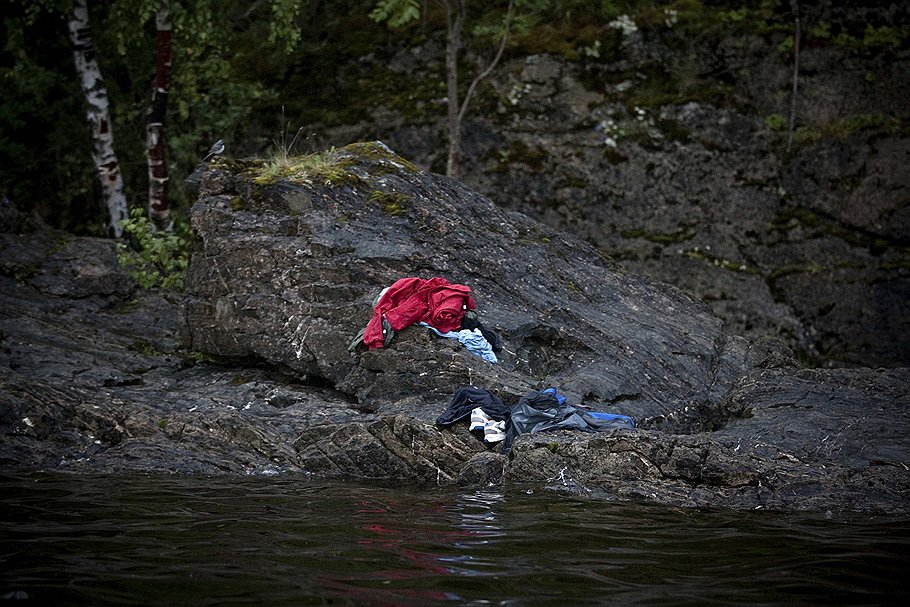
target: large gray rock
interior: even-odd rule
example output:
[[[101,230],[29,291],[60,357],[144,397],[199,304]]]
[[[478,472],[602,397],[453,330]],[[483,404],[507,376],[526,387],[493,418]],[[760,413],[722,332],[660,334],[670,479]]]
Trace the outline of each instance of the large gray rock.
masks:
[[[727,335],[706,306],[674,289],[624,272],[583,243],[495,205],[456,182],[420,171],[375,142],[340,149],[320,171],[279,179],[263,178],[263,163],[220,162],[207,171],[193,216],[197,236],[186,297],[136,291],[125,276],[117,288],[96,276],[117,276],[112,243],[38,231],[2,234],[6,255],[0,274],[0,464],[6,470],[59,470],[77,473],[294,474],[419,485],[521,483],[605,499],[641,500],[676,506],[910,512],[906,399],[910,378],[907,369],[804,370],[775,342],[751,343]],[[374,294],[397,277],[415,274],[444,276],[473,286],[484,324],[501,332],[507,351],[495,366],[417,326],[400,331],[387,349],[349,352],[348,343],[368,319]],[[552,383],[576,403],[636,416],[639,428],[594,434],[564,431],[522,435],[506,455],[488,447],[461,422],[445,430],[432,424],[458,387],[470,384],[486,387],[511,403],[529,389]]]
[[[254,358],[286,369],[310,381],[323,381],[356,399],[361,408],[383,412],[407,410],[411,403],[437,406],[461,386],[470,384],[503,392],[515,398],[535,387],[558,386],[573,402],[600,407],[614,406],[640,420],[669,417],[696,403],[708,409],[718,407],[735,379],[749,369],[750,349],[744,340],[726,335],[718,318],[703,304],[675,289],[626,273],[584,243],[518,214],[507,212],[457,182],[418,170],[379,143],[352,145],[330,154],[335,173],[262,180],[262,165],[215,168],[192,212],[197,239],[189,270],[185,330],[190,349],[235,359]],[[500,363],[495,366],[416,325],[398,333],[389,348],[353,353],[346,347],[372,315],[372,302],[381,289],[406,276],[441,277],[473,288],[482,322],[502,335],[504,347]],[[429,421],[440,411],[417,408],[414,415]]]
[[[481,87],[465,119],[460,179],[499,205],[522,212],[592,243],[630,271],[673,284],[707,303],[732,333],[754,339],[769,335],[782,340],[812,366],[910,366],[910,176],[907,92],[910,88],[910,53],[905,47],[871,42],[850,46],[816,36],[808,27],[801,52],[794,139],[788,148],[787,121],[793,87],[793,56],[777,47],[790,32],[754,35],[728,28],[686,34],[675,27],[650,24],[614,53],[605,47],[574,62],[557,55],[540,54],[503,61]],[[304,125],[332,144],[377,137],[419,165],[442,171],[446,136],[445,113],[412,112],[406,107],[374,113],[371,119],[332,128]],[[903,32],[910,18],[906,7],[816,7],[826,14],[804,15],[805,23],[825,22],[835,31],[861,31],[873,23]],[[431,40],[419,54],[403,48],[391,66],[420,83],[440,72],[444,55]],[[367,59],[347,67],[365,84],[348,92],[359,104],[372,90],[371,73],[385,73]],[[412,95],[430,107],[416,84]]]

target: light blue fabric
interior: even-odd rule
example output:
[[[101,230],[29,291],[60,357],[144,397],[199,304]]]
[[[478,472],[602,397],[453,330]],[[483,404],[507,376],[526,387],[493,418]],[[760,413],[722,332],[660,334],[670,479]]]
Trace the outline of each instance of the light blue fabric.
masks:
[[[596,419],[616,424],[618,426],[625,425],[629,427],[635,427],[635,423],[634,419],[626,415],[592,411],[586,411],[590,416]]]
[[[492,347],[479,329],[454,331],[443,333],[425,322],[421,322],[417,324],[428,328],[440,336],[445,338],[456,339],[466,347],[471,352],[481,357],[488,362],[493,363],[498,363],[498,359],[492,349]]]

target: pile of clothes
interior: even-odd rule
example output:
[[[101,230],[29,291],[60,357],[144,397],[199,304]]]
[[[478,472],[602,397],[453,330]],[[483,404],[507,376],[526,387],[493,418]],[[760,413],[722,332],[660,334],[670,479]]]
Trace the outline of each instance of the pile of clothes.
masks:
[[[400,279],[382,290],[374,302],[373,314],[367,325],[355,338],[349,349],[353,350],[362,344],[371,350],[388,345],[395,333],[416,323],[431,330],[439,336],[458,340],[470,351],[492,363],[498,363],[496,355],[502,348],[501,340],[495,332],[484,327],[478,319],[475,304],[470,287],[451,283],[440,277],[428,279],[411,277]]]
[[[635,428],[635,419],[625,415],[592,411],[566,404],[566,398],[551,387],[541,391],[532,391],[526,394],[512,407],[507,407],[499,397],[486,390],[472,387],[458,389],[447,409],[436,420],[437,425],[445,427],[470,417],[470,431],[483,431],[484,441],[488,444],[502,443],[501,452],[507,452],[516,438],[525,432],[537,432],[556,429],[571,429],[587,432],[597,432],[620,428]]]

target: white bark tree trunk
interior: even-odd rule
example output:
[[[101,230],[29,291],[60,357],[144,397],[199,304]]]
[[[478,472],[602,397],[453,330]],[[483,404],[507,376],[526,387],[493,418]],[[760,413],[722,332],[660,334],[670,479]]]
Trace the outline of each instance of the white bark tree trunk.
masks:
[[[159,7],[156,13],[156,74],[148,116],[147,131],[147,153],[149,185],[148,213],[156,230],[172,231],[173,227],[173,220],[170,215],[170,206],[168,194],[169,177],[166,164],[165,129],[165,121],[170,79],[172,26],[170,20],[169,0],[159,0]]]
[[[100,179],[103,194],[109,215],[108,232],[119,239],[123,235],[120,221],[128,218],[128,205],[124,192],[123,181],[117,157],[114,150],[113,132],[109,112],[109,103],[100,68],[96,59],[89,24],[87,0],[75,0],[73,12],[68,24],[70,38],[73,45],[75,67],[86,101],[88,122],[90,126],[93,144],[92,156]]]

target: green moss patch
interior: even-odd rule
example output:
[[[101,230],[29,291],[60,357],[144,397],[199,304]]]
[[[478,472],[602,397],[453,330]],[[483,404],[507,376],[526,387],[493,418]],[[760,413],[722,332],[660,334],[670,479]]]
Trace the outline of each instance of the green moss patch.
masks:
[[[391,192],[373,191],[368,198],[368,202],[375,204],[388,214],[394,216],[400,216],[406,214],[409,199],[406,195],[396,192]]]

